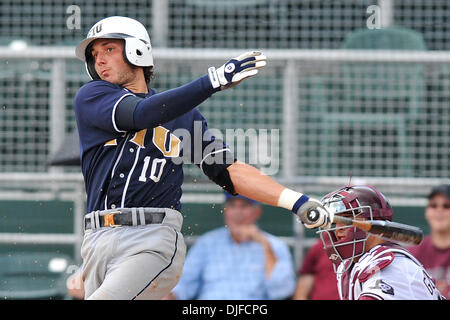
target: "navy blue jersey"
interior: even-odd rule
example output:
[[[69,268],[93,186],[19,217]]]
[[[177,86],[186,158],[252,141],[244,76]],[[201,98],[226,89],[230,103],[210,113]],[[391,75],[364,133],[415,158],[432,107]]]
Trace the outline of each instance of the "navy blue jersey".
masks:
[[[80,140],[81,161],[87,195],[87,212],[99,210],[128,207],[159,207],[180,210],[181,186],[183,182],[183,172],[180,158],[189,160],[200,166],[208,154],[214,154],[229,150],[225,144],[210,135],[204,135],[207,130],[207,124],[204,118],[196,108],[176,118],[158,126],[131,131],[124,131],[118,128],[114,117],[118,104],[128,96],[137,96],[145,99],[156,94],[153,89],[147,94],[135,94],[124,88],[102,80],[96,80],[86,84],[77,92],[74,105]],[[202,143],[196,143],[200,152],[194,150],[196,146],[194,139],[186,139],[186,135],[193,137],[200,137]]]

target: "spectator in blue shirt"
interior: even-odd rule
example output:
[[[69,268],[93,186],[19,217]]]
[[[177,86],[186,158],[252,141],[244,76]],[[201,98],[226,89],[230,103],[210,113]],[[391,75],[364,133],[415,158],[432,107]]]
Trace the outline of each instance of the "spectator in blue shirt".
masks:
[[[226,194],[226,200],[224,208],[224,217],[226,226],[210,231],[199,237],[188,252],[181,279],[168,298],[186,300],[243,300],[290,299],[295,289],[296,280],[291,255],[287,245],[275,236],[261,230],[257,227],[256,223],[262,212],[260,204],[241,195],[233,196]]]

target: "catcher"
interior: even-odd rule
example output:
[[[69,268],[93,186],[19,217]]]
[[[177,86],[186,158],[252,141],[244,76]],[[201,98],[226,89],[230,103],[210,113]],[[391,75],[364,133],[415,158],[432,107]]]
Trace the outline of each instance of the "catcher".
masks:
[[[182,163],[174,160],[189,158],[214,182],[233,195],[239,194],[263,203],[287,209],[303,217],[308,210],[320,216],[315,222],[304,220],[308,228],[325,225],[328,215],[320,202],[283,186],[253,167],[236,160],[227,145],[208,133],[206,121],[196,107],[212,95],[237,85],[242,81],[257,74],[266,64],[266,57],[258,51],[244,53],[218,68],[210,67],[205,75],[180,87],[159,93],[149,87],[154,67],[150,38],[145,27],[138,21],[125,17],[114,16],[99,21],[89,31],[87,37],[76,47],[76,56],[85,62],[87,72],[93,80],[82,86],[75,96],[74,105],[79,134],[82,168],[87,196],[87,212],[84,223],[85,231],[81,252],[83,263],[82,274],[86,299],[158,299],[169,294],[180,278],[185,257],[186,247],[181,233],[182,219],[180,198],[182,193],[183,173]],[[186,138],[175,135],[176,129],[182,129],[191,136],[210,137],[201,143],[201,155]]]
[[[432,278],[417,259],[401,246],[369,234],[355,227],[338,224],[321,228],[318,232],[337,275],[339,296],[343,300],[435,300],[444,298],[437,289]],[[322,203],[332,215],[339,215],[346,216],[352,219],[373,220],[387,220],[392,221],[393,211],[386,197],[374,187],[365,185],[356,185],[339,188],[322,198]]]

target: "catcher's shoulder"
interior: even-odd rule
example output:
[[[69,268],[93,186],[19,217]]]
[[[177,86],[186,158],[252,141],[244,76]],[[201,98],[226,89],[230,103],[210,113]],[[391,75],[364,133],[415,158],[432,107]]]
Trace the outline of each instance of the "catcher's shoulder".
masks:
[[[361,258],[358,264],[358,279],[360,282],[364,282],[368,280],[372,276],[376,273],[383,269],[387,267],[393,262],[395,258],[395,254],[391,246],[387,245],[380,245],[373,248],[365,255]]]
[[[413,267],[421,266],[420,262],[405,248],[399,245],[391,243],[379,245],[373,248],[361,258],[358,264],[359,273],[358,274],[358,279],[361,283],[367,281],[371,276],[380,271],[387,268],[391,265],[396,265],[396,272],[404,267],[409,268],[408,266],[415,266]]]

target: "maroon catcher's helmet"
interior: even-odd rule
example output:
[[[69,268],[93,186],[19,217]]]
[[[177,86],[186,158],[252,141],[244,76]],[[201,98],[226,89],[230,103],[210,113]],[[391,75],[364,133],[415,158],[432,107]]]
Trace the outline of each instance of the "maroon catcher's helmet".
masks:
[[[366,185],[355,185],[342,187],[324,196],[321,201],[325,208],[336,215],[349,215],[353,219],[362,218],[366,220],[387,220],[392,221],[393,215],[393,211],[386,197],[374,187]],[[369,235],[364,231],[352,226],[338,226],[334,225],[330,228],[326,229],[320,229],[318,232],[323,242],[326,251],[330,259],[333,263],[336,271],[338,266],[345,260],[349,259],[353,260],[365,253],[365,245]],[[336,236],[336,232],[341,229],[349,229],[345,237],[340,239]]]

